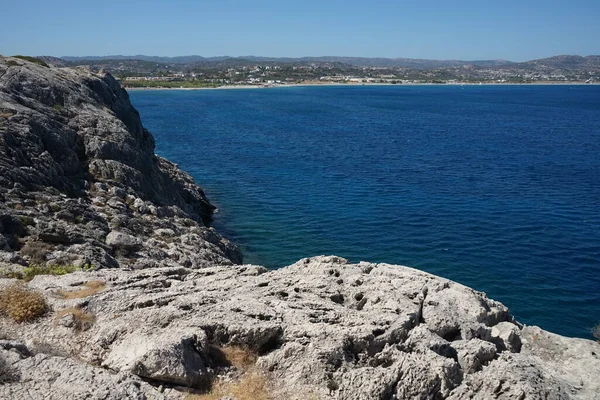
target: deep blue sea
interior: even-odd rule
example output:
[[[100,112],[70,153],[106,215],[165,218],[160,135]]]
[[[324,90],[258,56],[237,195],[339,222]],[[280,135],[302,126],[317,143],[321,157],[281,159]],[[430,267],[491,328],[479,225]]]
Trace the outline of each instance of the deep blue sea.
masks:
[[[407,265],[466,284],[507,305],[519,321],[565,335],[591,338],[590,329],[600,321],[600,86],[362,86],[304,87],[234,90],[172,91],[134,91],[129,94],[145,125],[156,138],[156,153],[173,161],[194,177],[220,211],[215,216],[215,227],[242,247],[247,262],[278,268],[308,256],[333,253],[355,262],[362,260]]]

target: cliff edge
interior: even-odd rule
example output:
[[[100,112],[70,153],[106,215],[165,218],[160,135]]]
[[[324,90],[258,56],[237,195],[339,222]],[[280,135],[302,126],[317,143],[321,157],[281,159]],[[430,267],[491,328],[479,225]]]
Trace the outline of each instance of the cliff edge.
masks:
[[[590,340],[567,338],[518,323],[504,305],[469,287],[407,267],[363,262],[354,264],[336,256],[307,258],[275,272],[257,265],[241,265],[240,251],[207,225],[213,208],[190,177],[153,153],[154,144],[124,92],[110,75],[93,73],[85,69],[52,68],[18,59],[0,57],[0,398],[36,398],[236,400],[257,399],[600,399],[600,345]],[[43,265],[68,265],[85,267],[78,271],[58,276],[27,273]]]
[[[229,264],[241,262],[241,255],[237,248],[208,226],[214,208],[192,178],[168,161],[155,155],[153,137],[142,125],[138,113],[131,104],[127,93],[110,74],[92,72],[88,69],[53,68],[16,58],[0,57],[0,251],[0,266],[14,268],[41,263],[87,265],[97,268],[120,267],[144,268],[168,264],[196,268],[214,263]]]

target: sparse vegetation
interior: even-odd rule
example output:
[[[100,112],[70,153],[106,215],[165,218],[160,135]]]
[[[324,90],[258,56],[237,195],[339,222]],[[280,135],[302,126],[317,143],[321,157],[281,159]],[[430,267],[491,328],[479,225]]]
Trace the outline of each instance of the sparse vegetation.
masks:
[[[30,226],[35,225],[34,219],[32,217],[28,216],[20,216],[20,219],[23,225],[26,226]]]
[[[30,289],[21,284],[17,283],[3,289],[0,293],[0,313],[6,315],[18,323],[34,320],[44,314],[50,309],[43,294]]]
[[[238,400],[265,400],[274,398],[270,395],[268,378],[254,366],[258,357],[255,352],[247,348],[238,346],[228,346],[222,347],[212,346],[210,352],[211,358],[219,365],[225,367],[233,367],[241,374],[238,380],[229,382],[223,381],[213,382],[209,392],[201,394],[190,394],[186,396],[186,400],[216,400],[226,397],[232,397]]]
[[[22,279],[26,281],[32,280],[35,276],[40,275],[53,275],[57,276],[75,272],[78,271],[86,271],[93,270],[94,266],[90,265],[86,265],[82,267],[78,267],[71,265],[31,265],[24,269],[22,273]]]
[[[79,331],[87,330],[93,325],[96,320],[96,318],[94,314],[85,311],[78,307],[70,307],[57,312],[55,319],[57,323],[60,319],[69,314],[73,316],[73,328]]]
[[[45,67],[49,68],[49,65],[45,62],[39,58],[35,57],[19,55],[15,55],[14,58],[16,58],[31,62],[42,66]]]
[[[236,346],[227,346],[221,347],[215,349],[214,353],[219,351],[222,355],[225,365],[233,366],[237,369],[242,372],[246,371],[251,367],[255,365],[257,358],[257,354],[254,352],[244,347]]]
[[[77,290],[71,291],[59,290],[58,295],[63,298],[66,299],[84,298],[98,293],[102,291],[106,286],[105,281],[96,280],[94,281],[90,281],[83,284],[84,288]]]
[[[35,265],[41,265],[45,264],[47,254],[50,252],[51,248],[48,244],[41,242],[34,242],[28,241],[20,248],[20,255],[29,257],[29,263]]]
[[[19,270],[7,268],[4,268],[0,269],[0,277],[11,279],[23,279],[22,273]]]
[[[59,112],[65,111],[64,110],[64,106],[60,104],[57,104],[53,106],[53,109]]]
[[[11,117],[15,114],[12,110],[7,110],[9,111],[0,111],[0,118],[2,118],[7,119]]]
[[[224,397],[231,397],[237,400],[265,400],[274,399],[269,390],[269,383],[264,374],[256,370],[247,371],[237,382],[218,382],[213,384],[210,392],[203,394],[190,394],[185,397],[186,400],[218,400]]]

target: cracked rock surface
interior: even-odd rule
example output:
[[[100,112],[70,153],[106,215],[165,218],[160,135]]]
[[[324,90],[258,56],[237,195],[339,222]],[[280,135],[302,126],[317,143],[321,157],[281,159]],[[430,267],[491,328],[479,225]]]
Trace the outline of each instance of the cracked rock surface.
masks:
[[[1,330],[11,337],[16,338],[34,353],[38,347],[79,359],[83,367],[138,377],[169,388],[161,394],[169,398],[182,398],[181,387],[204,387],[219,373],[210,345],[237,345],[250,348],[259,354],[257,365],[272,381],[275,398],[392,399],[416,398],[487,399],[594,399],[600,392],[600,345],[589,340],[564,338],[533,327],[524,327],[516,323],[506,307],[463,285],[410,268],[395,265],[363,263],[351,264],[339,257],[314,257],[275,271],[252,265],[210,267],[198,270],[183,268],[159,268],[134,271],[107,270],[74,273],[58,277],[38,276],[28,285],[48,295],[54,310],[77,306],[97,316],[95,324],[85,331],[78,332],[59,324],[50,316],[33,323],[18,325],[2,319]],[[64,300],[55,294],[60,290],[71,290],[89,279],[106,281],[107,288],[85,299]],[[9,383],[4,390],[17,390]]]

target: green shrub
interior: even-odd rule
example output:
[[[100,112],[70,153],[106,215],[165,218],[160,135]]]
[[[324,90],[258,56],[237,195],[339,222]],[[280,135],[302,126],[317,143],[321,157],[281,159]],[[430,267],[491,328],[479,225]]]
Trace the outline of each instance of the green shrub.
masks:
[[[57,104],[53,106],[53,109],[59,112],[62,112],[64,110],[64,106],[60,105],[61,104]]]
[[[24,226],[30,226],[35,225],[34,219],[32,217],[28,216],[20,216],[19,218]]]
[[[24,269],[22,274],[25,281],[29,281],[33,279],[36,275],[53,275],[57,276],[66,274],[78,271],[90,271],[96,268],[92,265],[85,265],[82,267],[78,267],[71,265],[31,265]]]
[[[15,55],[14,58],[18,58],[27,61],[49,68],[49,65],[45,62],[39,58],[35,57],[19,55]]]
[[[43,315],[48,311],[49,307],[43,294],[29,289],[23,285],[18,283],[7,287],[0,291],[0,313],[5,314],[17,322],[31,321]]]
[[[17,270],[16,270],[4,268],[0,269],[0,277],[12,279],[23,279],[23,276],[21,272]]]

